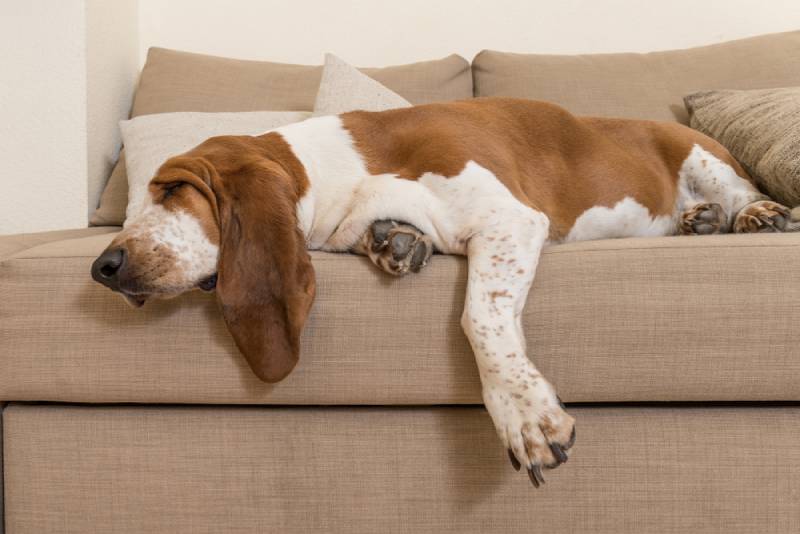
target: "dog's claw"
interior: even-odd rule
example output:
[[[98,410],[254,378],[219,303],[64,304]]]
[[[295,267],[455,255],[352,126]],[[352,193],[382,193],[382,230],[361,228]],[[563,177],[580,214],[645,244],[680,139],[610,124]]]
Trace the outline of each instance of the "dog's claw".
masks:
[[[566,462],[568,460],[568,456],[562,447],[557,443],[549,442],[549,447],[553,455],[556,460],[556,466]]]
[[[541,484],[545,483],[541,470],[541,467],[538,465],[533,465],[527,468],[529,478],[531,482],[535,488],[539,488]]]
[[[513,467],[516,471],[520,471],[521,467],[521,463],[519,461],[516,457],[511,449],[507,449],[508,455],[511,463]]]

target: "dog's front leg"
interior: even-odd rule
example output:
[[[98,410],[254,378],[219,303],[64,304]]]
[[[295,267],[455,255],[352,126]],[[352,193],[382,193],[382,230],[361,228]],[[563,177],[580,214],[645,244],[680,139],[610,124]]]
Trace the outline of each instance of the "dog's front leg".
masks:
[[[521,316],[528,292],[533,280],[540,253],[548,234],[548,218],[539,212],[526,210],[493,215],[493,219],[469,239],[468,246],[469,274],[465,307],[462,318],[462,326],[473,348],[481,378],[484,403],[515,468],[526,467],[532,483],[537,487],[544,482],[541,472],[542,467],[553,468],[567,460],[567,451],[574,442],[574,418],[566,413],[553,387],[539,372],[527,357],[521,323]]]

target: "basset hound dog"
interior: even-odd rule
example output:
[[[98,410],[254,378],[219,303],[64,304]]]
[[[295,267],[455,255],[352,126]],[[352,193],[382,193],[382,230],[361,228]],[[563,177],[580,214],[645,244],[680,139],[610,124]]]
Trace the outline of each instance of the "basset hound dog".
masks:
[[[525,466],[533,486],[543,484],[542,470],[565,462],[575,439],[575,424],[553,388],[528,357],[520,318],[542,249],[548,243],[611,238],[788,230],[790,210],[761,194],[736,160],[719,143],[683,125],[637,120],[578,117],[553,104],[509,98],[486,98],[376,112],[355,112],[306,120],[256,136],[217,136],[164,163],[151,180],[146,207],[124,227],[91,267],[94,279],[122,295],[131,305],[139,307],[149,298],[168,298],[196,288],[215,291],[227,328],[255,374],[267,383],[282,380],[298,362],[299,337],[315,296],[315,273],[306,249],[359,252],[390,274],[401,275],[423,268],[433,251],[468,256],[468,284],[461,323],[476,356],[485,405],[515,469]]]

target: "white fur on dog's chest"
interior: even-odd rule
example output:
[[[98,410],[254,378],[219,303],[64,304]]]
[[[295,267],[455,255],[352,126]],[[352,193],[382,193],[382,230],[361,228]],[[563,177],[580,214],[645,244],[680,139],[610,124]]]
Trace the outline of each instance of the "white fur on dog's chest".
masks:
[[[334,250],[348,249],[367,229],[374,220],[391,219],[411,224],[431,238],[437,250],[444,253],[466,254],[466,243],[474,232],[492,225],[491,218],[499,211],[517,210],[528,212],[533,211],[515,199],[508,189],[489,171],[473,162],[468,162],[462,172],[452,178],[430,173],[423,174],[416,181],[400,179],[393,175],[368,176],[355,191],[352,209],[327,241],[324,248]]]
[[[401,179],[394,175],[370,175],[348,132],[343,128],[337,116],[310,120],[277,130],[282,134],[304,166],[311,182],[311,188],[298,205],[300,225],[307,237],[309,248],[333,251],[348,251],[375,220],[392,219],[414,225],[431,238],[436,249],[444,253],[465,254],[467,242],[473,232],[490,224],[495,212],[513,210],[534,211],[517,200],[492,172],[470,161],[458,175],[450,177],[427,173],[414,180]]]

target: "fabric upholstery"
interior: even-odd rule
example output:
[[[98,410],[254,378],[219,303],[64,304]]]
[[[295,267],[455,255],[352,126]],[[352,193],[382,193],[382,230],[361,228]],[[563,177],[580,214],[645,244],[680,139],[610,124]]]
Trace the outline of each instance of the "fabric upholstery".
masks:
[[[185,152],[211,137],[219,135],[259,135],[275,128],[304,120],[310,116],[310,112],[254,112],[220,113],[178,112],[142,116],[120,123],[123,141],[126,147],[126,166],[129,188],[127,214],[128,218],[140,212],[147,193],[147,186],[158,169],[168,158]]]
[[[326,54],[322,77],[314,106],[314,116],[333,115],[356,110],[376,111],[411,106],[410,102],[393,91],[358,70],[333,54]]]
[[[315,252],[312,257],[317,276],[317,298],[305,329],[299,365],[287,379],[275,385],[263,384],[254,376],[232,342],[211,295],[194,292],[170,301],[150,302],[139,310],[130,309],[119,297],[89,278],[90,263],[114,237],[110,234],[36,246],[0,264],[0,400],[254,404],[424,404],[481,403],[480,388],[473,356],[459,325],[466,278],[466,260],[453,256],[435,256],[423,271],[397,280],[376,269],[365,257]],[[796,328],[797,304],[800,300],[800,271],[789,266],[800,264],[800,234],[747,235],[606,240],[554,246],[545,251],[523,317],[529,353],[542,372],[553,381],[565,402],[655,401],[800,400],[800,329]]]
[[[702,90],[719,89],[758,89],[800,85],[800,31],[756,37],[696,48],[639,54],[547,55],[508,53],[488,50],[480,53],[473,60],[475,96],[506,96],[552,101],[576,114],[688,122],[688,116],[682,100],[685,95]]]
[[[118,231],[118,228],[112,227],[93,227],[91,228],[73,229],[31,233],[22,234],[0,235],[0,261],[18,252],[46,243],[68,239],[97,235]]]
[[[690,126],[714,138],[725,146],[738,161],[743,164],[756,181],[760,189],[768,194],[775,200],[789,206],[800,206],[800,87],[746,91],[725,90],[700,92],[686,97],[685,102],[691,117]]]
[[[94,226],[120,226],[124,223],[128,201],[128,188],[125,150],[123,146],[120,150],[118,159],[101,194],[100,200],[97,208],[90,217],[90,224]]]
[[[571,409],[578,419],[578,440],[568,463],[544,474],[548,483],[536,492],[523,473],[514,472],[483,408],[253,408],[9,406],[6,413],[7,522],[9,533],[138,533],[295,532],[402,533],[523,532],[623,534],[659,533],[784,534],[795,532],[800,521],[800,407],[617,408],[599,407]]]
[[[288,111],[312,111],[322,74],[322,66],[297,65],[225,58],[151,47],[141,74],[130,117],[150,114],[187,111],[198,112]],[[381,68],[362,68],[362,72],[415,104],[469,98],[473,95],[470,63],[456,54],[442,59]],[[121,225],[124,221],[127,202],[127,190],[123,151],[101,196],[100,204],[90,221],[95,225]]]
[[[232,59],[151,47],[141,76],[132,111],[132,116],[179,111],[312,111],[322,73],[322,66],[297,65]],[[452,55],[442,59],[381,68],[361,68],[362,72],[415,104],[462,99],[472,97],[472,83],[469,62],[457,55]]]

